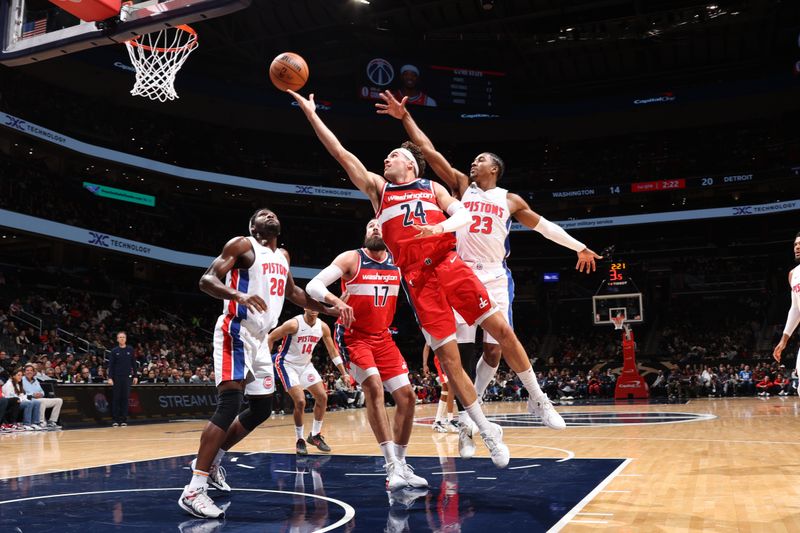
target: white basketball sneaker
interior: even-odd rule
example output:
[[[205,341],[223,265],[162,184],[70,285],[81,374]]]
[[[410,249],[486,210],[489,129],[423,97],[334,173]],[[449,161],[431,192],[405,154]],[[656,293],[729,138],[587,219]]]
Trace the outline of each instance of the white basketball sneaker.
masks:
[[[408,486],[415,488],[428,488],[428,483],[425,479],[420,476],[416,475],[413,468],[405,462],[401,464],[401,473],[402,477],[406,480]]]
[[[544,425],[552,429],[561,430],[566,429],[566,424],[561,416],[555,409],[552,403],[544,393],[536,398],[529,397],[527,404],[527,411],[540,417]]]
[[[387,473],[386,478],[386,490],[393,491],[401,489],[408,486],[408,483],[404,476],[404,469],[402,464],[397,461],[394,461],[383,466]]]
[[[490,429],[481,433],[484,442],[490,452],[493,463],[499,468],[504,468],[508,465],[510,458],[510,453],[508,447],[502,442],[503,432],[502,427],[494,423],[490,423]]]
[[[207,487],[202,487],[194,490],[190,490],[188,484],[184,489],[178,502],[181,508],[190,514],[199,518],[219,518],[224,515],[224,511],[215,505],[213,501],[207,494]]]
[[[439,433],[447,433],[449,429],[447,429],[442,421],[435,421],[432,426],[432,430]]]
[[[462,421],[459,430],[459,453],[461,458],[465,459],[469,459],[473,457],[475,452],[475,444],[473,438],[474,424],[470,421],[466,422]]]
[[[216,489],[225,492],[231,492],[231,487],[226,482],[226,470],[220,465],[215,465],[213,463],[209,471],[208,480],[210,485]],[[191,469],[194,470],[196,463],[196,457],[191,463]]]

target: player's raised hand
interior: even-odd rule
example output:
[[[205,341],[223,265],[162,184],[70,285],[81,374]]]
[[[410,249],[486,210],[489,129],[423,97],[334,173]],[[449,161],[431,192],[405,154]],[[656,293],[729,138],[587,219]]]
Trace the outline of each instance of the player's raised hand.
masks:
[[[406,113],[406,104],[409,97],[405,96],[399,102],[392,93],[388,90],[379,93],[379,97],[386,103],[376,103],[375,106],[378,114],[385,114],[397,119],[402,119]]]
[[[267,311],[267,305],[261,297],[255,294],[246,294],[240,293],[233,299],[238,303],[246,306],[249,311],[255,313],[262,313]]]
[[[577,253],[578,257],[578,261],[575,268],[580,272],[585,272],[588,274],[596,271],[596,259],[602,259],[602,257],[590,249],[586,248],[585,249]]]
[[[439,223],[435,225],[414,225],[412,226],[415,230],[419,232],[414,238],[424,238],[433,236],[441,234],[443,231],[442,227]]]
[[[306,98],[301,95],[293,90],[287,89],[286,92],[293,96],[298,103],[299,106],[304,113],[308,115],[314,113],[316,109],[316,105],[314,101],[314,94],[312,93]]]

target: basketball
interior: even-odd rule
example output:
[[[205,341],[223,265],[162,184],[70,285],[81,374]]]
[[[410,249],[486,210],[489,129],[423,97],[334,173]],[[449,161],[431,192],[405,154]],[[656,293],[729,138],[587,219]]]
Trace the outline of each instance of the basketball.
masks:
[[[300,55],[290,52],[286,52],[278,55],[272,62],[269,69],[269,75],[272,82],[278,89],[285,91],[290,89],[296,91],[303,87],[307,81],[309,74],[307,63]]]

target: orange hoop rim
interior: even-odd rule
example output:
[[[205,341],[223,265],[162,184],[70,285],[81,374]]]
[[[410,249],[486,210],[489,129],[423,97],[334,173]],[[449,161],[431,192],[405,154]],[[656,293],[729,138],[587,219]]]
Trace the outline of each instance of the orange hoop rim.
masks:
[[[197,46],[198,42],[198,36],[196,31],[188,25],[178,25],[173,28],[190,34],[191,36],[190,40],[185,45],[178,47],[167,48],[157,47],[152,47],[138,42],[139,38],[147,34],[139,35],[127,41],[130,45],[148,51],[162,53],[173,53],[186,50],[190,50]]]

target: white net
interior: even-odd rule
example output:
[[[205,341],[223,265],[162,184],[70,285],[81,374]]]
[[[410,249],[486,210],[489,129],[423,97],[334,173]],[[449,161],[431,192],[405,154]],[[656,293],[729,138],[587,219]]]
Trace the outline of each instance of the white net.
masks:
[[[188,26],[182,25],[146,34],[125,42],[131,61],[136,71],[136,82],[130,94],[164,102],[178,98],[174,85],[176,74],[192,51],[197,48],[198,44],[196,32]]]
[[[615,330],[619,330],[623,329],[623,327],[625,319],[623,315],[618,315],[616,316],[612,316],[610,321],[614,324]]]

